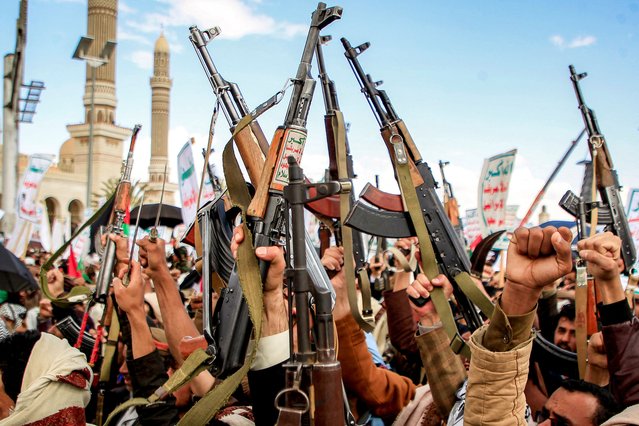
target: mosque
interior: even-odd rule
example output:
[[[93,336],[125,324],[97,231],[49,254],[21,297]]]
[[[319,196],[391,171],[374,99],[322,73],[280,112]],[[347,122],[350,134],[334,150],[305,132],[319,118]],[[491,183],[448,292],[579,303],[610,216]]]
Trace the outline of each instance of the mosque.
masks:
[[[49,169],[40,185],[39,199],[46,207],[51,229],[57,223],[70,223],[72,229],[83,222],[88,182],[88,146],[91,116],[91,91],[92,87],[91,68],[87,65],[84,97],[84,122],[66,125],[70,137],[61,146],[57,160]],[[132,129],[116,125],[116,110],[117,104],[115,74],[116,59],[114,55],[108,63],[96,68],[93,116],[92,194],[99,193],[103,182],[113,178],[119,178],[124,152],[128,147]],[[157,203],[160,199],[165,166],[168,160],[168,140],[171,80],[170,75],[170,55],[168,42],[163,34],[155,42],[153,75],[150,79],[152,98],[151,156],[148,171],[149,177],[145,194],[145,203]],[[88,0],[88,23],[87,34],[95,39],[87,55],[98,56],[98,50],[109,40],[116,40],[118,0]],[[163,203],[173,205],[177,185],[167,182]],[[20,176],[27,166],[28,156],[20,153],[18,162]],[[93,198],[91,203],[99,201]],[[2,155],[0,149],[0,165]]]

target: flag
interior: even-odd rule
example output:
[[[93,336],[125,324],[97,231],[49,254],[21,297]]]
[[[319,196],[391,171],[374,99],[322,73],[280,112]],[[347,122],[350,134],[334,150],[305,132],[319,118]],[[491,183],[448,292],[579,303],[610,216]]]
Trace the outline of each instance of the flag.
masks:
[[[39,221],[37,210],[37,197],[40,183],[52,163],[53,155],[36,154],[29,157],[29,163],[23,174],[16,199],[18,216],[22,219],[35,223]]]
[[[124,236],[129,236],[130,234],[130,224],[131,220],[130,213],[130,205],[126,207],[126,211],[123,225],[122,225]]]
[[[26,253],[32,232],[33,223],[17,216],[13,231],[10,236],[8,242],[4,244],[6,248],[19,258],[24,258]]]
[[[74,250],[70,249],[69,251],[69,255],[67,261],[67,275],[73,278],[81,278],[82,276],[78,269],[78,264],[75,257]]]
[[[187,142],[182,148],[178,155],[178,178],[181,200],[181,211],[184,224],[190,224],[195,220],[197,212],[197,201],[199,190],[199,184],[195,167],[191,143]]]

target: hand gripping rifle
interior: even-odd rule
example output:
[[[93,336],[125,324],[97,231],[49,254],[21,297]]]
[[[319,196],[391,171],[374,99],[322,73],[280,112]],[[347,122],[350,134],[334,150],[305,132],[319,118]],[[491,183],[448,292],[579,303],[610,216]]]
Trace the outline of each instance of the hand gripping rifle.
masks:
[[[311,201],[341,192],[351,192],[351,183],[333,181],[314,184],[305,184],[302,170],[291,155],[288,159],[289,184],[284,187],[284,196],[291,212],[291,231],[287,237],[287,247],[292,243],[288,250],[287,263],[287,275],[289,279],[289,306],[293,306],[290,302],[293,296],[297,319],[296,328],[292,327],[292,319],[289,324],[290,343],[292,357],[284,366],[286,370],[286,386],[276,397],[275,404],[279,412],[277,424],[283,426],[310,424],[318,426],[331,426],[345,423],[345,414],[342,402],[343,391],[341,379],[341,367],[336,355],[333,316],[330,292],[313,286],[307,271],[305,243],[304,204]],[[313,331],[315,347],[311,346],[310,295],[314,301],[314,312]],[[297,350],[293,344],[293,334],[296,329],[297,335]],[[319,195],[309,197],[310,187]],[[289,265],[292,254],[293,266]]]
[[[109,288],[113,279],[114,268],[116,261],[116,243],[107,237],[105,250],[102,259],[102,264],[96,282],[95,294],[92,303],[102,303],[106,305],[103,316],[97,329],[98,336],[102,336],[103,330],[107,330],[107,340],[102,353],[98,388],[98,401],[96,411],[96,424],[102,425],[103,408],[106,385],[110,377],[112,360],[116,349],[120,328],[114,303],[109,299]],[[136,140],[142,125],[134,125],[126,160],[123,163],[121,177],[115,192],[113,208],[107,228],[107,235],[112,233],[120,236],[124,235],[124,220],[130,206],[131,186],[131,173],[133,165],[133,156]],[[96,339],[95,345],[89,362],[92,366],[96,363],[100,339]]]
[[[447,216],[444,208],[436,193],[436,183],[428,165],[422,158],[405,124],[396,113],[386,92],[377,88],[381,82],[375,82],[370,75],[365,74],[357,57],[370,46],[366,43],[354,48],[347,39],[341,38],[345,54],[365,96],[379,124],[381,133],[391,157],[406,209],[401,212],[381,212],[365,205],[361,200],[357,202],[345,224],[370,234],[391,237],[405,237],[418,235],[422,260],[422,270],[430,280],[440,273],[446,274],[454,288],[454,296],[468,326],[473,331],[484,323],[475,306],[479,305],[488,317],[492,314],[492,304],[477,288],[470,278],[471,264],[461,241]],[[439,313],[444,312],[443,321],[454,351],[458,353],[462,350],[469,353],[457,331],[450,307],[441,292],[433,292],[432,297]],[[416,300],[423,305],[426,300]]]
[[[623,205],[620,195],[620,186],[616,170],[614,170],[612,160],[604,137],[600,130],[594,111],[585,104],[580,86],[579,81],[587,76],[587,73],[577,74],[573,65],[569,65],[570,76],[582,116],[588,135],[588,141],[593,163],[594,179],[593,187],[598,191],[601,201],[597,202],[596,197],[592,197],[592,202],[583,206],[585,219],[592,222],[594,226],[598,224],[606,225],[606,230],[611,231],[621,239],[621,253],[625,266],[625,274],[629,274],[636,260],[636,252]],[[569,190],[560,201],[560,206],[575,217],[580,217],[579,206],[581,199]]]
[[[253,231],[255,247],[282,243],[286,224],[284,217],[284,201],[281,194],[282,182],[286,183],[286,167],[278,168],[277,177],[259,177],[264,163],[263,154],[268,146],[257,121],[253,121],[235,134],[235,141],[247,170],[254,169],[249,175],[253,184],[262,189],[255,197],[248,210],[248,221]],[[229,273],[228,284],[220,298],[225,303],[218,303],[210,321],[210,308],[207,312],[207,291],[204,296],[206,339],[215,347],[213,351],[217,354],[212,371],[219,377],[225,377],[242,366],[251,332],[251,325],[248,315],[248,307],[243,297],[236,269]],[[289,142],[288,149],[301,156],[305,134],[303,127],[311,100],[314,81],[307,78],[319,30],[341,16],[341,8],[328,8],[321,2],[313,16],[305,49],[293,86],[293,93],[285,122],[291,127],[286,131],[284,126],[277,130],[274,140],[275,147],[271,146],[266,163],[270,165],[269,173],[273,172],[274,166],[283,144]],[[203,32],[191,26],[191,41],[215,91],[221,99],[222,107],[233,131],[243,117],[259,115],[260,111],[268,108],[281,99],[281,92],[250,113],[236,85],[223,80],[215,68],[206,48],[206,43],[219,33],[219,28]],[[307,237],[307,255],[312,256],[310,270],[314,283],[327,283],[328,279]],[[269,192],[271,180],[279,182],[273,184],[273,197]],[[264,274],[269,265],[265,263],[259,266]],[[285,158],[277,164],[287,166]],[[203,275],[206,281],[207,272],[203,270]],[[263,180],[266,185],[259,185]],[[288,139],[283,140],[284,133]],[[246,138],[238,137],[247,134]]]
[[[131,175],[133,164],[133,155],[135,144],[141,125],[134,125],[126,160],[123,163],[121,177],[115,192],[114,204],[107,228],[107,234],[113,233],[119,235],[123,235],[124,231],[123,227],[126,214],[130,204],[131,180]],[[102,265],[99,271],[97,279],[94,299],[99,303],[105,303],[107,298],[108,290],[113,278],[113,272],[116,261],[116,243],[107,237],[106,246],[102,260]]]

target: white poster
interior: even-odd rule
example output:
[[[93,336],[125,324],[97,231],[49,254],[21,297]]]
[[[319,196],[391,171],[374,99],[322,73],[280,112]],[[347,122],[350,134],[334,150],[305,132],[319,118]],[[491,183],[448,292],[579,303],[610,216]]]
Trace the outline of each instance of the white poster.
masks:
[[[44,154],[36,154],[29,157],[29,165],[24,172],[21,183],[19,186],[16,199],[18,216],[23,219],[35,223],[39,222],[37,211],[37,205],[36,201],[40,183],[51,164],[53,156]]]
[[[513,171],[516,149],[502,154],[494,156],[485,160],[479,180],[478,197],[478,213],[482,236],[486,236],[498,230],[506,228],[507,199],[508,195],[510,179]]]
[[[181,211],[184,224],[189,224],[193,222],[196,216],[199,187],[196,170],[195,169],[194,159],[190,141],[188,141],[179,152],[177,165],[178,169],[178,181],[181,199]]]

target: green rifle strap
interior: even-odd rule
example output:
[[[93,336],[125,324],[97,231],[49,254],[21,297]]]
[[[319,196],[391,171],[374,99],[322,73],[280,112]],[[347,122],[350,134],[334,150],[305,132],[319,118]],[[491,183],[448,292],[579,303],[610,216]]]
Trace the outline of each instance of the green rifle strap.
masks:
[[[246,224],[246,209],[250,201],[250,196],[233,150],[234,136],[251,122],[253,118],[249,116],[243,118],[237,126],[232,137],[226,145],[223,154],[223,167],[229,195],[234,205],[240,207],[242,211],[243,221],[242,225],[245,238],[238,248],[236,262],[238,274],[244,297],[248,304],[250,317],[253,325],[254,341],[242,367],[209,392],[188,411],[178,424],[191,426],[204,425],[208,423],[233,393],[249,370],[251,364],[256,352],[257,346],[261,333],[263,309],[262,281],[257,258],[254,252],[252,235]]]
[[[390,140],[395,154],[390,156],[393,160],[401,193],[403,197],[417,235],[420,247],[422,271],[430,281],[440,274],[434,250],[431,243],[428,230],[421,214],[421,210],[414,185],[411,178],[407,155],[403,139],[394,128]],[[431,298],[440,317],[444,328],[451,341],[450,346],[454,352],[470,358],[470,350],[459,334],[455,322],[449,302],[440,288],[434,288],[430,294]]]
[[[69,308],[79,302],[83,302],[89,299],[93,293],[92,290],[84,286],[74,286],[67,295],[57,298],[52,296],[48,287],[47,272],[52,269],[54,263],[65,251],[76,237],[82,233],[85,229],[96,221],[105,211],[110,204],[114,196],[113,194],[110,199],[101,206],[83,225],[78,228],[68,241],[65,242],[41,267],[39,280],[41,289],[46,298],[50,299],[55,305],[64,308]]]
[[[475,305],[476,305],[487,318],[491,318],[494,310],[494,306],[490,299],[479,289],[468,272],[463,272],[453,277],[463,292],[471,301]]]
[[[408,258],[398,249],[395,247],[390,247],[384,252],[388,252],[393,255],[395,260],[399,263],[401,269],[405,272],[415,272],[417,264],[416,253],[416,247],[413,245],[411,245],[410,252]]]
[[[117,406],[109,415],[104,425],[106,426],[120,413],[131,407],[142,406],[148,406],[154,404],[162,404],[161,399],[167,395],[174,392],[208,367],[214,358],[202,349],[198,349],[189,356],[178,370],[173,373],[173,374],[162,387],[158,388],[154,393],[147,398],[140,397],[131,399]]]
[[[351,228],[347,226],[342,226],[342,244],[344,248],[344,270],[348,297],[352,315],[360,326],[365,332],[372,332],[375,326],[375,322],[371,302],[371,294],[369,278],[364,268],[358,271],[359,282],[362,298],[362,310],[359,309],[355,279],[352,232]],[[337,161],[338,175],[339,180],[345,182],[350,180],[348,176],[346,158],[347,160],[346,146],[345,125],[343,115],[341,111],[335,111],[332,121],[332,126],[335,142],[335,152]],[[342,223],[349,213],[350,207],[350,193],[340,193],[340,219]]]
[[[127,400],[123,403],[119,405],[113,410],[111,412],[102,426],[106,426],[110,425],[114,418],[116,417],[126,410],[131,407],[143,406],[147,406],[151,404],[147,398],[138,397]]]
[[[120,331],[120,324],[117,312],[117,308],[114,305],[111,316],[111,321],[107,337],[107,340],[104,349],[99,378],[100,382],[104,383],[108,382],[111,374],[111,367],[117,348]]]

